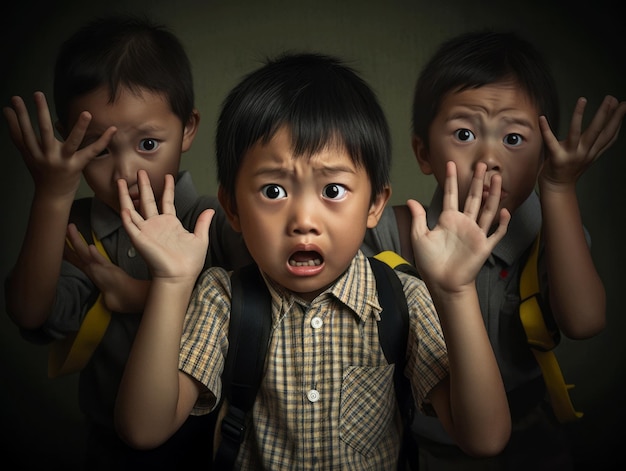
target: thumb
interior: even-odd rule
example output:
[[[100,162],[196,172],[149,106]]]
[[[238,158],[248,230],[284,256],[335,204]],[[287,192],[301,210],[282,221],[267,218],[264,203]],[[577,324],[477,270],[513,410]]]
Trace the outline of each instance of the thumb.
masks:
[[[209,230],[210,224],[215,214],[215,209],[206,209],[201,213],[197,219],[196,224],[194,230],[194,234],[201,239],[208,241],[209,237]]]

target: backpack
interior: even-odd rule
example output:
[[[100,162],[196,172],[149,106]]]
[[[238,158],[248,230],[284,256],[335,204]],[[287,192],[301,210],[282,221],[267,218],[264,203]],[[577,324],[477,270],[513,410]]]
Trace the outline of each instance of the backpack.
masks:
[[[257,266],[253,264],[233,272],[231,276],[232,292],[232,301],[229,331],[229,348],[222,377],[224,396],[228,402],[228,409],[221,425],[221,442],[214,460],[215,469],[223,470],[232,469],[245,434],[247,416],[252,407],[264,373],[265,356],[271,330],[271,297]],[[383,310],[378,326],[380,343],[388,363],[396,365],[394,371],[394,386],[404,425],[403,441],[400,452],[399,469],[417,469],[417,445],[409,428],[415,407],[409,381],[403,374],[408,333],[408,309],[402,285],[392,266],[404,271],[413,268],[394,252],[384,252],[374,257],[368,257],[375,276],[379,300]]]
[[[554,351],[560,340],[560,333],[552,317],[547,315],[547,310],[544,308],[539,287],[537,264],[540,241],[540,233],[534,242],[520,278],[520,295],[521,301],[519,309],[520,318],[531,350],[542,372],[552,409],[558,421],[562,423],[574,422],[582,417],[583,413],[575,411],[568,391],[573,388],[574,384],[566,384]]]

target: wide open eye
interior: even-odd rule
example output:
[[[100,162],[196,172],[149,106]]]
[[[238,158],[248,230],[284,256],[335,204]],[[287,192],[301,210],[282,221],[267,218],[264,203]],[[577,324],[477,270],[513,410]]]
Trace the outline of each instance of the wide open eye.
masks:
[[[473,132],[470,130],[465,128],[461,128],[461,129],[456,130],[454,134],[457,139],[464,142],[469,142],[475,140],[475,136]]]
[[[346,188],[339,184],[333,183],[325,186],[322,192],[322,196],[326,198],[335,200],[343,198],[347,193]]]
[[[503,140],[504,144],[508,146],[516,147],[521,145],[524,141],[523,137],[520,134],[516,133],[512,133],[506,135]]]
[[[151,138],[145,138],[140,141],[139,146],[139,150],[145,152],[152,152],[156,150],[159,146],[159,141],[155,139]]]
[[[285,198],[287,195],[286,191],[280,185],[274,184],[269,184],[264,186],[261,190],[261,192],[266,198],[270,199],[274,199]]]

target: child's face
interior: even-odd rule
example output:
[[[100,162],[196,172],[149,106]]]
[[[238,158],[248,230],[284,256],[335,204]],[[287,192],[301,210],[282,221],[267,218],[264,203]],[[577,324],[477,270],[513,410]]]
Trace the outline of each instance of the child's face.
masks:
[[[428,150],[419,139],[414,139],[414,149],[422,171],[426,174],[433,174],[442,188],[445,180],[445,165],[447,161],[454,161],[458,172],[459,192],[459,203],[462,208],[466,199],[476,164],[484,161],[488,166],[485,179],[486,192],[492,175],[500,174],[502,178],[502,194],[500,208],[505,207],[512,213],[522,204],[534,189],[537,176],[542,164],[543,142],[538,120],[539,110],[517,83],[507,82],[488,85],[478,88],[449,93],[442,101],[438,112],[429,129],[430,144]]]
[[[343,146],[327,148],[310,157],[294,157],[289,130],[282,127],[266,145],[258,143],[246,153],[237,175],[236,205],[225,204],[233,228],[241,231],[251,254],[261,269],[275,281],[306,299],[311,300],[336,280],[347,268],[361,245],[366,229],[375,226],[391,191],[386,191],[371,205],[371,183],[364,167],[357,167]]]
[[[195,118],[184,127],[179,117],[172,112],[169,105],[161,95],[144,90],[139,94],[134,94],[125,88],[120,90],[119,95],[113,103],[109,103],[109,93],[107,87],[102,87],[73,101],[70,108],[70,126],[74,123],[82,111],[90,111],[92,118],[83,142],[83,146],[95,141],[107,128],[114,125],[117,129],[106,150],[87,165],[83,172],[84,178],[97,197],[119,213],[119,205],[116,181],[120,178],[127,179],[131,197],[138,204],[137,170],[142,169],[147,170],[155,195],[155,200],[160,202],[164,184],[164,176],[169,173],[177,177],[181,156],[191,145],[195,131],[196,122]]]

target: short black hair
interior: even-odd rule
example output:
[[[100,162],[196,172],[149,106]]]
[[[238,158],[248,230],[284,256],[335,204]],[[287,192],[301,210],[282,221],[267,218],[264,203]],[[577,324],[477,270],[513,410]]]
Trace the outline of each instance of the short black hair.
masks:
[[[267,59],[264,65],[246,76],[229,94],[223,103],[218,122],[216,138],[216,151],[219,183],[234,202],[236,176],[245,153],[258,142],[268,143],[280,127],[287,126],[291,133],[294,154],[298,156],[310,156],[321,150],[328,144],[344,145],[347,151],[357,165],[365,167],[372,186],[372,200],[388,185],[391,160],[391,141],[388,124],[374,92],[356,72],[337,58],[317,53],[302,52],[298,53],[285,53],[274,59]]]
[[[422,70],[416,84],[412,112],[412,131],[415,136],[419,136],[428,146],[428,129],[436,115],[442,100],[449,92],[481,87],[485,85],[509,79],[516,80],[539,109],[540,114],[545,115],[555,133],[559,126],[559,99],[553,76],[545,60],[534,45],[514,32],[501,32],[488,30],[464,33],[444,42],[430,59]]]
[[[63,43],[57,56],[54,79],[54,100],[58,119],[64,127],[68,126],[68,114],[71,101],[104,85],[108,88],[111,103],[115,101],[119,87],[126,87],[135,93],[142,89],[161,94],[167,99],[172,110],[181,120],[184,126],[192,115],[194,104],[194,95],[191,65],[183,46],[177,37],[163,26],[144,17],[116,15],[111,17],[96,18],[81,28]]]

